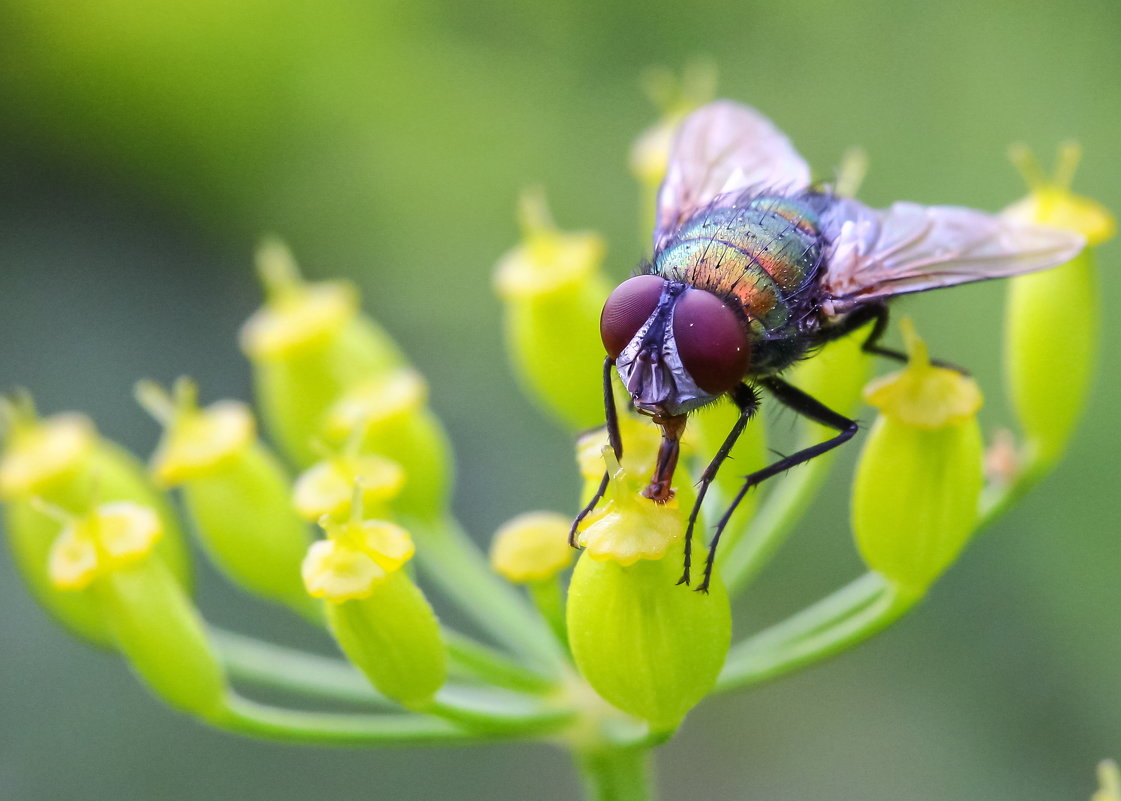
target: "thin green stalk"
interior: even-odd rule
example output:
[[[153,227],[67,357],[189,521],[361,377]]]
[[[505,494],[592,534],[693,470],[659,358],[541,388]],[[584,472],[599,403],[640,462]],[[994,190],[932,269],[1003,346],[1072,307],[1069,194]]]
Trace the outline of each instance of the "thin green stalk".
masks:
[[[245,735],[295,743],[337,746],[410,746],[471,744],[513,736],[509,733],[481,733],[464,729],[447,720],[410,713],[375,715],[356,715],[321,713],[291,710],[265,705],[234,695],[228,700],[224,713],[210,722],[225,730]]]
[[[868,593],[852,590],[852,585],[825,599],[799,615],[799,625],[787,627],[784,637],[778,637],[769,630],[735,645],[730,651],[716,689],[722,691],[749,686],[777,677],[833,656],[859,643],[887,627],[910,609],[918,599],[914,594],[901,592],[893,586],[886,585],[869,600]],[[873,589],[872,581],[860,586],[865,591]],[[779,625],[786,628],[789,620]]]
[[[531,699],[506,691],[457,686],[446,686],[439,692],[435,701],[428,711],[480,733],[502,735],[518,734],[525,735],[541,735],[555,732],[570,723],[576,715],[574,709],[547,704],[538,699]]]
[[[747,643],[752,643],[752,649],[765,650],[778,644],[794,642],[817,633],[859,612],[875,601],[889,589],[889,583],[876,572],[868,572],[831,594],[785,619],[762,630],[741,642],[745,649]]]
[[[316,655],[277,645],[239,634],[211,628],[210,635],[228,672],[233,679],[306,697],[381,707],[396,707],[394,703],[376,692],[358,670],[348,663],[338,659]]]
[[[396,704],[375,691],[358,670],[342,660],[310,654],[228,632],[212,631],[212,637],[231,676],[258,686],[280,690],[302,697],[369,706],[396,708]],[[487,692],[481,689],[449,685],[440,691],[434,713],[457,721],[471,723],[475,730],[498,731],[551,731],[572,716],[569,710],[548,704],[536,696],[528,697],[509,691]]]
[[[549,693],[557,690],[557,683],[539,674],[514,662],[504,654],[482,644],[463,634],[445,628],[443,630],[444,639],[448,647],[450,666],[453,675],[481,680],[494,686],[530,693]]]
[[[543,671],[551,678],[559,678],[566,661],[562,650],[548,628],[542,626],[523,598],[490,570],[489,565],[479,550],[453,519],[441,521],[417,520],[405,521],[418,542],[417,557],[421,567],[439,584],[443,592],[479,625],[514,652],[520,654],[536,669]]]
[[[565,607],[565,598],[558,575],[546,580],[532,582],[527,585],[527,590],[535,606],[550,628],[559,643],[567,650],[567,633]]]
[[[647,801],[653,798],[652,788],[651,749],[642,746],[606,748],[578,754],[577,759],[589,801]]]
[[[729,593],[733,596],[742,591],[761,570],[787,539],[827,475],[833,460],[831,455],[825,455],[799,466],[773,484],[764,502],[742,537],[737,539],[722,558],[721,573]]]

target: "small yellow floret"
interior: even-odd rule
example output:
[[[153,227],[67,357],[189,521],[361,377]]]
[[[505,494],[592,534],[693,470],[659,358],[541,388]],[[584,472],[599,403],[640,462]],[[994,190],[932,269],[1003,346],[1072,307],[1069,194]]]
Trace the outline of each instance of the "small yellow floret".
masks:
[[[1113,216],[1103,205],[1092,199],[1074,194],[1070,189],[1073,176],[1081,157],[1081,149],[1076,143],[1066,143],[1060,149],[1058,162],[1054,176],[1044,174],[1033,154],[1023,145],[1010,148],[1010,156],[1023,175],[1029,187],[1029,195],[1006,209],[1004,215],[1027,222],[1042,224],[1075,232],[1084,236],[1088,246],[1096,246],[1113,237],[1116,232],[1116,222]]]
[[[322,598],[335,603],[369,596],[375,587],[389,575],[403,566],[416,553],[410,534],[402,528],[389,522],[369,520],[363,521],[353,520],[345,523],[323,522],[328,539],[313,543],[302,565],[302,574],[307,592],[313,597]]]
[[[85,517],[73,520],[62,531],[52,547],[49,557],[48,572],[53,584],[60,590],[81,590],[96,578],[121,566],[137,562],[147,556],[162,533],[162,526],[157,515],[152,509],[129,502],[119,501],[100,505]]]
[[[152,471],[156,481],[165,486],[175,486],[189,480],[209,475],[249,446],[256,438],[256,426],[250,410],[245,404],[230,400],[220,401],[204,409],[197,407],[197,391],[193,383],[185,378],[176,382],[174,399],[153,382],[140,382],[136,389],[137,398],[165,427],[165,433],[152,459]]]
[[[974,416],[983,404],[983,398],[974,380],[953,370],[934,366],[930,362],[925,344],[918,338],[910,321],[905,319],[901,323],[910,360],[904,369],[875,380],[868,385],[864,393],[865,400],[885,414],[905,424],[925,429],[935,429],[963,422]]]
[[[350,516],[356,481],[361,487],[361,498],[364,506],[383,504],[399,494],[406,480],[404,469],[397,463],[381,456],[367,454],[356,456],[338,455],[317,463],[300,475],[295,484],[293,498],[297,513],[310,522],[327,515],[337,520]]]
[[[389,575],[371,559],[368,555],[330,540],[322,540],[312,544],[302,564],[301,572],[307,593],[314,598],[321,598],[335,603],[369,596],[377,584]]]
[[[1121,801],[1121,770],[1113,759],[1108,759],[1100,762],[1097,769],[1099,788],[1092,797],[1090,801]]]
[[[647,419],[624,413],[619,415],[618,419],[621,439],[625,444],[622,465],[629,475],[651,474],[654,469],[661,440],[661,430]],[[609,443],[606,426],[584,434],[577,440],[576,457],[579,468],[585,480],[598,482],[604,471],[604,449]],[[687,450],[687,443],[683,443],[683,450]]]
[[[676,497],[665,503],[657,503],[641,495],[641,484],[630,477],[614,458],[610,447],[604,449],[603,456],[612,475],[607,493],[606,502],[586,519],[578,536],[578,542],[593,559],[600,561],[612,560],[623,566],[631,565],[641,559],[660,559],[667,553],[671,545],[681,537],[684,529]]]
[[[257,260],[258,270],[268,296],[265,305],[251,316],[241,329],[240,340],[243,351],[251,358],[264,361],[282,359],[324,343],[357,314],[359,305],[358,293],[351,284],[339,281],[309,284],[304,282],[288,249],[278,241],[267,241],[258,249]]]
[[[491,547],[490,558],[492,568],[510,582],[520,584],[550,579],[571,563],[574,551],[568,544],[568,536],[571,520],[561,515],[549,512],[530,512],[514,518],[503,525],[496,533]]]
[[[73,469],[94,449],[98,434],[91,421],[83,415],[67,413],[40,420],[14,420],[0,463],[0,497],[5,499],[38,494],[44,486]]]
[[[543,195],[539,192],[525,192],[521,198],[520,214],[523,231],[523,242],[499,260],[494,280],[497,292],[503,299],[529,299],[542,297],[580,283],[595,274],[603,260],[606,248],[603,238],[597,234],[588,232],[566,233],[559,231],[552,222]]]
[[[427,401],[427,386],[422,376],[410,369],[399,369],[381,377],[373,378],[359,384],[349,391],[328,410],[325,416],[325,435],[335,441],[345,439],[358,429],[368,430],[390,425],[405,415],[421,409]]]

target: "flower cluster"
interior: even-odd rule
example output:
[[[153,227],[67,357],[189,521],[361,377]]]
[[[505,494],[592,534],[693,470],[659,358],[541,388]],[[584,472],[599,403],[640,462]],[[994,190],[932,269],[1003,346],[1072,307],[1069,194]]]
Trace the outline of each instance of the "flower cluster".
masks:
[[[974,533],[1055,465],[1081,411],[1093,367],[1096,309],[1091,251],[1057,270],[1010,281],[1005,348],[1009,391],[1021,435],[1000,434],[987,457],[976,415],[983,398],[975,380],[933,363],[911,325],[904,326],[909,362],[901,371],[867,384],[870,366],[859,331],[792,369],[790,381],[842,413],[854,413],[862,397],[880,413],[863,446],[852,489],[852,532],[868,573],[783,622],[732,643],[731,599],[758,573],[793,528],[831,465],[825,456],[776,479],[746,499],[731,518],[708,594],[678,585],[693,482],[736,418],[731,406],[716,406],[690,420],[672,502],[657,504],[640,493],[659,453],[656,428],[619,406],[619,423],[627,449],[620,460],[602,428],[581,436],[576,447],[585,503],[603,485],[604,499],[573,533],[580,557],[569,545],[571,515],[520,510],[495,536],[489,563],[455,522],[449,507],[451,462],[447,437],[427,404],[426,385],[386,333],[360,311],[357,289],[343,282],[306,283],[283,245],[269,241],[258,252],[266,303],[245,323],[240,341],[253,369],[257,408],[230,399],[199,407],[197,386],[183,378],[170,390],[141,381],[136,399],[165,429],[148,467],[99,434],[92,422],[78,413],[39,417],[25,393],[4,399],[0,491],[12,553],[33,595],[69,630],[128,659],[142,681],[169,704],[227,730],[294,741],[345,744],[460,742],[514,736],[552,741],[573,750],[593,781],[643,782],[642,757],[708,695],[770,679],[839,652],[887,626],[914,605],[958,557]],[[574,434],[603,421],[597,317],[610,287],[598,234],[560,232],[537,193],[522,203],[523,242],[498,265],[494,285],[505,303],[507,343],[524,387],[548,414]],[[235,584],[331,633],[345,660],[325,660],[217,630],[195,608],[180,509],[212,562]],[[1068,192],[1071,150],[1055,179],[1029,167],[1032,195],[1006,213],[1081,230],[1093,246],[1112,233],[1112,220],[1099,206]],[[717,475],[700,514],[712,521],[740,488],[737,476],[766,464],[770,432],[763,419],[754,421],[730,454],[738,468]],[[1055,345],[1030,322],[1055,305],[1084,310],[1067,325],[1062,357],[1067,378],[1059,390],[1047,379]],[[243,695],[243,683],[353,705],[354,711],[317,713],[261,704]],[[658,185],[666,136],[683,100],[675,98],[664,125],[644,137],[634,157],[643,187]],[[439,620],[422,587],[434,588],[485,636],[466,636]],[[823,428],[807,421],[796,435],[806,445],[823,440]],[[693,563],[703,560],[704,542],[694,542]]]

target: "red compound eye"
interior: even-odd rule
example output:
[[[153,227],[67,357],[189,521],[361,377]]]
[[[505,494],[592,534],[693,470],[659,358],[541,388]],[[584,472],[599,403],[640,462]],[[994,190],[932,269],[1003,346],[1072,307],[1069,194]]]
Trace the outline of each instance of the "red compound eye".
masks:
[[[689,289],[677,301],[673,315],[673,330],[678,352],[683,365],[698,386],[706,392],[716,395],[732,390],[743,378],[750,362],[750,347],[743,324],[735,313],[715,295],[703,290]]]
[[[608,355],[613,359],[618,357],[656,308],[665,282],[663,278],[653,275],[639,275],[626,280],[613,291],[605,303],[600,319],[601,338]]]

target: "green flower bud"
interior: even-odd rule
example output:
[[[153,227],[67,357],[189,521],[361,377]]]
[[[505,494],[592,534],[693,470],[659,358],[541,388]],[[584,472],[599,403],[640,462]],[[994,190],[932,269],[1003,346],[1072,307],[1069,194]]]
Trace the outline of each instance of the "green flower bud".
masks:
[[[210,644],[201,618],[162,560],[150,556],[153,546],[162,534],[160,520],[154,510],[127,502],[101,504],[83,518],[76,518],[67,525],[52,548],[50,558],[50,576],[60,590],[85,591],[92,595],[117,647],[149,688],[174,708],[206,718],[220,714],[227,689],[223,670]]]
[[[728,597],[718,575],[714,575],[707,595],[676,584],[682,566],[676,558],[641,560],[626,567],[615,561],[598,561],[586,552],[578,561],[570,583],[567,608],[567,629],[573,655],[580,672],[600,696],[620,709],[648,721],[654,730],[673,730],[683,718],[713,687],[730,647],[731,617]]]
[[[434,612],[421,591],[400,568],[413,554],[413,544],[407,532],[391,523],[360,519],[355,511],[346,524],[323,520],[328,539],[315,543],[309,551],[302,570],[308,594],[325,599],[328,624],[342,651],[382,694],[412,709],[427,706],[446,679],[446,650]],[[351,508],[358,510],[359,503],[356,498]]]
[[[253,363],[257,397],[270,432],[285,452],[298,465],[305,466],[315,461],[314,442],[320,437],[324,413],[345,391],[362,381],[399,366],[404,359],[388,335],[358,311],[358,293],[352,285],[342,282],[304,283],[286,247],[270,240],[258,251],[258,269],[267,292],[266,304],[247,321],[241,332],[241,346]]]
[[[1009,284],[1006,305],[1004,352],[1007,387],[1028,446],[1027,461],[1043,471],[1061,456],[1084,407],[1094,373],[1100,313],[1097,275],[1091,248],[1114,236],[1115,220],[1103,206],[1068,191],[1081,152],[1075,145],[1067,145],[1061,152],[1055,176],[1045,176],[1025,148],[1012,152],[1029,185],[1030,195],[1004,212],[1019,220],[1068,229],[1086,237],[1087,249],[1072,261],[1056,269],[1015,277]],[[1054,380],[1056,365],[1061,365],[1062,381]]]
[[[881,411],[860,455],[853,488],[852,523],[858,548],[866,564],[905,591],[920,595],[955,560],[974,530],[983,482],[983,445],[976,414],[983,401],[974,380],[952,370],[931,366],[925,347],[906,320],[902,322],[910,359],[906,369],[875,381],[865,391],[866,400]]]
[[[436,417],[426,406],[427,388],[422,377],[411,369],[399,369],[356,385],[327,410],[323,434],[329,442],[339,444],[350,440],[358,432],[363,432],[359,451],[382,455],[401,465],[408,479],[394,502],[394,508],[404,514],[419,517],[431,517],[434,512],[447,508],[451,486],[452,455],[446,435]]]
[[[148,480],[141,464],[124,450],[99,436],[92,422],[82,414],[61,414],[41,419],[37,417],[30,397],[24,396],[11,401],[0,401],[0,417],[6,421],[5,441],[0,461],[0,498],[5,504],[5,529],[16,564],[34,597],[57,619],[76,634],[102,645],[111,645],[111,638],[93,605],[78,597],[57,592],[48,575],[48,553],[63,524],[33,504],[36,497],[73,515],[84,515],[95,502],[126,500],[156,509],[164,533],[157,545],[157,553],[184,587],[190,585],[190,558],[170,505]]]
[[[582,675],[602,697],[626,712],[649,721],[654,730],[671,729],[712,689],[730,646],[731,618],[728,597],[718,574],[714,574],[707,596],[676,583],[682,571],[678,548],[669,547],[683,536],[684,523],[680,508],[688,508],[685,497],[680,503],[657,504],[639,495],[642,482],[619,467],[610,448],[603,450],[613,476],[607,500],[592,516],[579,535],[585,550],[573,573],[568,593],[567,628],[573,656]]]
[[[137,385],[138,399],[167,428],[152,462],[152,471],[161,484],[180,487],[184,503],[202,542],[215,564],[233,581],[253,593],[284,604],[315,620],[322,616],[318,605],[305,594],[299,568],[312,538],[308,528],[291,507],[289,481],[277,458],[259,441],[251,411],[241,403],[223,400],[203,410],[197,407],[197,391],[192,382],[182,378],[176,383],[174,400],[151,382]]]
[[[605,246],[600,236],[593,233],[563,233],[554,227],[541,194],[527,193],[521,199],[522,244],[505,255],[498,264],[494,278],[496,291],[504,302],[506,341],[519,376],[527,391],[544,409],[574,429],[583,429],[603,422],[603,397],[598,375],[605,354],[598,335],[598,319],[610,289],[601,271]]]

